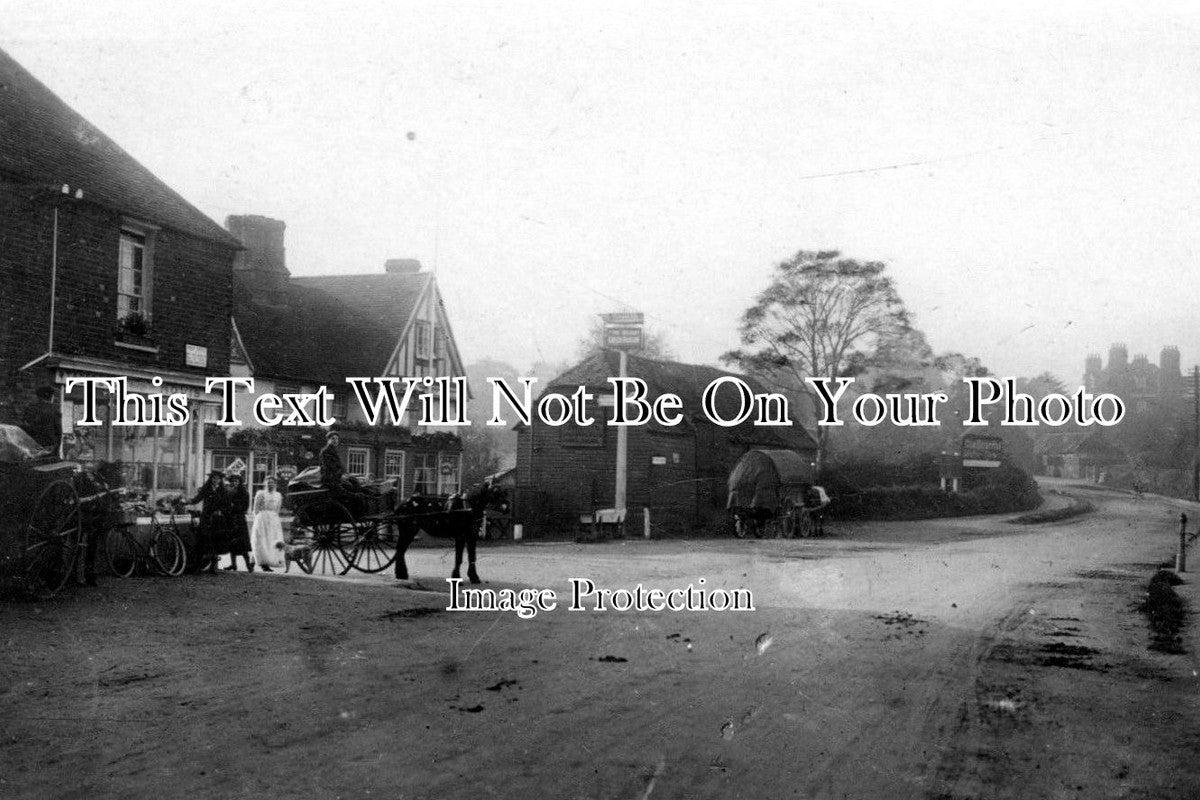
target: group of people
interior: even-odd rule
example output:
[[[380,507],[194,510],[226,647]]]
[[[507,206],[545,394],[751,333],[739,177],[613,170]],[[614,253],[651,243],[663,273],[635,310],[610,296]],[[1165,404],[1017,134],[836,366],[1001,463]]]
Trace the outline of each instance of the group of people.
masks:
[[[238,556],[242,558],[247,571],[253,571],[256,565],[265,572],[284,567],[284,540],[279,512],[283,501],[274,478],[267,478],[265,488],[256,492],[252,505],[241,475],[233,474],[227,477],[221,471],[213,471],[204,485],[188,503],[201,505],[197,543],[202,565],[209,556],[208,570],[216,573],[220,556],[227,554],[231,557],[225,571],[236,571]],[[252,510],[253,524],[247,524],[247,515]]]

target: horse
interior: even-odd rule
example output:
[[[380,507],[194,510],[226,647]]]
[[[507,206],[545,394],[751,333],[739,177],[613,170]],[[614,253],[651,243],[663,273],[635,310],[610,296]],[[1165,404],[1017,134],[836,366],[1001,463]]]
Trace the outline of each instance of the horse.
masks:
[[[468,578],[473,585],[481,582],[475,567],[477,542],[487,500],[487,493],[474,491],[468,495],[454,494],[446,499],[424,496],[413,496],[396,508],[394,519],[398,529],[395,575],[396,579],[408,579],[408,572],[404,554],[418,532],[422,530],[428,535],[437,538],[453,538],[455,542],[455,562],[451,578],[459,578],[465,548],[468,558]]]

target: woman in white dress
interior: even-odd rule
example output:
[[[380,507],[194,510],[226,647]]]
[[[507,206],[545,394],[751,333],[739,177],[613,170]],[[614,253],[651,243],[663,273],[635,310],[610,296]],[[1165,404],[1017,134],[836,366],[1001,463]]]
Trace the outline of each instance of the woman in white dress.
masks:
[[[257,492],[254,498],[252,508],[253,515],[252,540],[254,559],[263,571],[270,572],[272,567],[284,567],[284,539],[279,513],[282,502],[282,496],[276,489],[276,482],[274,478],[267,478],[266,488]]]

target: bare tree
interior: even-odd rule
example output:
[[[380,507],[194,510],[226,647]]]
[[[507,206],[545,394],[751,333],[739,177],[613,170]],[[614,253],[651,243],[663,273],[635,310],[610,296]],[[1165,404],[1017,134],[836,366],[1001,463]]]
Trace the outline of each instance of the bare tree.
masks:
[[[768,286],[742,315],[740,330],[742,347],[725,354],[722,359],[780,388],[803,393],[816,405],[817,395],[805,378],[850,376],[867,368],[875,354],[888,352],[890,343],[909,338],[911,327],[907,311],[882,262],[864,262],[843,258],[838,251],[801,251],[776,267]],[[828,427],[818,426],[816,432],[819,468],[827,455]]]

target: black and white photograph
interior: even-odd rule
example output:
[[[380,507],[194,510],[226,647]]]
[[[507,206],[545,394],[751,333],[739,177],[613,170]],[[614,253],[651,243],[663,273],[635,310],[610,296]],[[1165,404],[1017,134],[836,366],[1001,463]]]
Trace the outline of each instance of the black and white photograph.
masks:
[[[1200,313],[1200,6],[1189,3],[474,3],[95,0],[87,4],[0,0],[0,798],[778,800],[1200,799],[1200,579]]]

